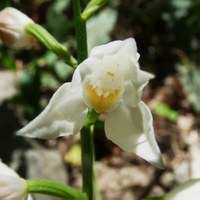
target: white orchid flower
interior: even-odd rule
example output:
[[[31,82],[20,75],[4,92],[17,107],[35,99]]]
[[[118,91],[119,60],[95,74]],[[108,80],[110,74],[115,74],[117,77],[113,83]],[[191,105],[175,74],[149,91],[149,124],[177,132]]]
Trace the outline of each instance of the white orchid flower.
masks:
[[[3,200],[27,200],[27,199],[31,200],[32,199],[29,195],[28,197],[27,188],[28,187],[26,181],[26,180],[23,179],[19,177],[17,173],[10,168],[8,166],[1,162],[1,159],[0,161],[0,199]]]
[[[34,23],[29,17],[22,13],[18,10],[14,8],[10,7],[3,9],[0,13],[0,40],[6,45],[13,48],[22,48],[27,46],[33,43],[35,40],[32,36],[26,33],[24,29],[27,24]]]
[[[195,200],[199,200],[200,198],[200,179],[192,179],[178,186],[167,194],[168,195],[165,195],[163,199],[166,200],[189,200],[187,199]]]
[[[124,150],[130,152],[134,152],[141,157],[158,167],[163,167],[160,151],[156,142],[154,134],[152,116],[149,109],[141,99],[143,89],[148,82],[154,75],[140,70],[138,62],[139,56],[136,45],[135,40],[131,38],[122,41],[116,41],[93,48],[88,58],[78,66],[72,78],[72,82],[63,84],[55,93],[46,108],[39,116],[18,132],[18,135],[49,139],[54,139],[60,136],[64,136],[78,133],[85,122],[89,108],[93,108],[100,113],[106,113],[105,124],[105,131],[107,138],[115,143]]]

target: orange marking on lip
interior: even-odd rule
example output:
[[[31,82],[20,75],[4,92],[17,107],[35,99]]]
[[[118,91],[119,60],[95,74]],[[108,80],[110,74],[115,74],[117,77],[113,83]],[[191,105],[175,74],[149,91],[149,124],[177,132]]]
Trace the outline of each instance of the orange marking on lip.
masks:
[[[98,95],[96,90],[92,85],[88,84],[88,86],[86,88],[87,96],[91,106],[92,107],[98,112],[103,112],[110,109],[111,108],[113,104],[117,102],[120,95],[120,91],[121,90],[117,89],[113,92],[112,93],[108,93],[108,95],[105,95],[105,91],[102,90],[102,94],[104,95]]]

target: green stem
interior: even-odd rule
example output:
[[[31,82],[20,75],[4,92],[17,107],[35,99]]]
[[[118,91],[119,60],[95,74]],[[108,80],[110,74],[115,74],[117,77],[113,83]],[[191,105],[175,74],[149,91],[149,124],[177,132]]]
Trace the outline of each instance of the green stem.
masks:
[[[81,140],[82,160],[82,172],[83,192],[87,193],[88,200],[92,200],[95,199],[94,196],[94,175],[93,171],[94,159],[94,155],[93,136],[93,132],[92,125],[88,124],[82,128],[81,133]],[[86,59],[88,55],[87,50],[87,38],[86,27],[86,23],[82,16],[80,5],[80,1],[78,0],[73,0],[74,23],[75,23],[76,35],[77,42],[78,62],[80,63]]]
[[[82,172],[83,188],[83,192],[85,192],[87,194],[88,198],[88,200],[92,200],[94,197],[94,175],[93,171],[94,159],[94,153],[93,138],[92,127],[90,126],[84,126],[81,131],[81,139],[82,157]]]
[[[87,51],[87,37],[86,28],[86,24],[85,20],[80,16],[82,15],[81,12],[80,4],[79,0],[72,0],[73,4],[74,20],[76,32],[77,47],[78,57],[78,62],[80,63],[86,59],[88,55]]]
[[[165,200],[165,198],[163,197],[150,197],[148,198],[143,199],[145,200]]]
[[[75,200],[87,200],[87,199],[86,195],[78,190],[68,186],[53,181],[47,180],[27,180],[28,188],[28,192],[31,193],[37,193],[49,195],[62,198],[64,199]]]

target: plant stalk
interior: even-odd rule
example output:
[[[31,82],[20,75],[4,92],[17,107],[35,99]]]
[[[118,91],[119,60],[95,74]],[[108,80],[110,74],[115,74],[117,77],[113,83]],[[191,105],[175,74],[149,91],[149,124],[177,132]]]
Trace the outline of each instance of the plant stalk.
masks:
[[[86,26],[86,22],[82,17],[81,11],[80,4],[79,0],[72,0],[73,4],[74,20],[76,32],[77,48],[78,56],[77,54],[78,59],[78,63],[80,63],[86,59],[88,55],[87,40]]]
[[[82,176],[83,192],[87,194],[88,200],[92,200],[95,199],[94,196],[94,175],[93,171],[94,159],[94,153],[93,136],[93,132],[92,125],[87,124],[82,128],[81,133],[81,140],[82,160]],[[80,63],[86,59],[88,55],[87,51],[87,40],[86,23],[84,19],[82,17],[81,9],[79,0],[73,0],[74,23],[75,23],[76,34],[78,59],[78,63]]]

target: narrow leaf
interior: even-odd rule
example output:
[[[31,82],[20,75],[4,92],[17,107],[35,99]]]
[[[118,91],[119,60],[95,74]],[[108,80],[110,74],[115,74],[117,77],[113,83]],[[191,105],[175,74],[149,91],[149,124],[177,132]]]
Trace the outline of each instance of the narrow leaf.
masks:
[[[87,20],[100,9],[109,1],[107,0],[91,0],[87,5],[85,9],[82,14],[82,18],[85,20]]]
[[[59,197],[64,199],[75,200],[87,200],[86,195],[82,192],[76,189],[66,185],[62,184],[49,180],[27,180],[28,188],[28,192],[31,193],[37,193],[44,194],[52,196]]]
[[[58,56],[65,60],[66,63],[73,67],[75,67],[77,63],[77,61],[72,56],[67,49],[56,40],[48,31],[38,24],[32,23],[25,26],[25,31],[33,36],[38,39],[39,42],[43,45],[49,50],[53,52]]]

